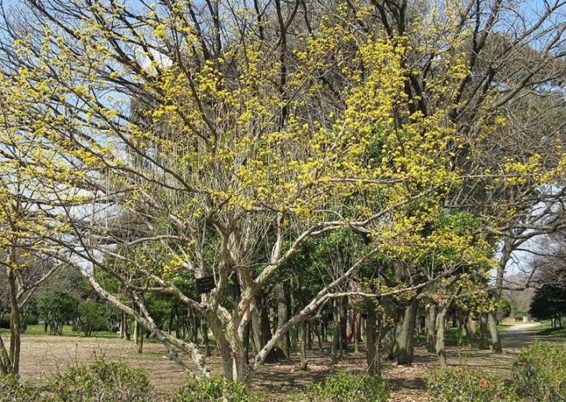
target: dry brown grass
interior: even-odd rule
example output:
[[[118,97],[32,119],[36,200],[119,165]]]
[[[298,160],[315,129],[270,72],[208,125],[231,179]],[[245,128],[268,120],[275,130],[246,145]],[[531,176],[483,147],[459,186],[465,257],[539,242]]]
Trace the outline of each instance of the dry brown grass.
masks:
[[[146,342],[143,354],[138,354],[133,342],[116,339],[23,335],[21,374],[23,380],[28,380],[38,385],[44,384],[51,375],[70,366],[91,361],[101,355],[107,360],[125,362],[133,367],[142,368],[147,371],[152,383],[160,392],[167,393],[179,387],[186,381],[187,375],[183,370],[167,357],[163,345],[156,343]],[[334,371],[363,372],[366,366],[363,350],[358,353],[348,353],[346,358],[333,366],[327,354],[316,348],[309,352],[309,368],[307,372],[298,370],[299,362],[297,357],[288,362],[266,365],[256,376],[254,386],[260,388],[274,400],[284,401],[288,395],[301,391],[307,385],[320,380]],[[491,371],[504,378],[509,376],[513,360],[521,347],[533,342],[538,338],[534,332],[521,329],[504,333],[504,353],[496,356],[489,351],[472,350],[466,347],[448,348],[448,361],[451,366],[467,366]],[[419,346],[415,353],[415,362],[410,366],[398,366],[391,362],[384,362],[383,377],[391,382],[394,391],[391,400],[395,402],[427,401],[424,385],[424,379],[429,371],[437,366],[436,359]],[[218,358],[213,356],[209,361],[214,374],[220,375],[220,363]]]

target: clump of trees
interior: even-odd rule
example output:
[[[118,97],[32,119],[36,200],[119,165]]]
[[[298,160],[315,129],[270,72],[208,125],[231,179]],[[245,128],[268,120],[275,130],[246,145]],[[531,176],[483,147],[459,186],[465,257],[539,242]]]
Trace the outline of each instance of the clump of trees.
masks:
[[[34,256],[76,267],[100,297],[120,311],[123,334],[131,317],[139,343],[146,332],[161,341],[177,359],[179,350],[189,355],[202,376],[211,375],[198,340],[214,336],[226,379],[249,381],[277,348],[287,355],[300,343],[303,367],[307,367],[305,351],[315,333],[321,346],[330,334],[333,362],[347,352],[348,341],[366,339],[369,370],[377,376],[382,352],[407,365],[413,360],[413,333],[426,331],[429,346],[445,365],[445,328],[458,308],[458,323],[481,346],[501,351],[494,314],[502,296],[506,266],[514,252],[530,238],[564,228],[563,212],[555,207],[564,199],[564,101],[559,88],[564,80],[562,2],[548,2],[528,15],[501,0],[457,1],[439,7],[427,1],[262,1],[146,2],[23,0],[20,14],[3,9],[0,93],[3,180],[0,247],[6,256],[3,265],[11,279],[10,298],[22,287],[16,277],[26,270],[25,259]],[[17,373],[16,350],[8,356],[0,340],[0,368]],[[17,302],[12,302],[12,330],[19,334]],[[495,284],[487,280],[491,267],[497,269]],[[532,213],[534,206],[543,204],[543,212]]]
[[[529,312],[534,318],[551,321],[551,326],[561,328],[563,324],[563,320],[566,316],[566,243],[566,232],[558,232],[549,238],[549,244],[546,248],[547,254],[536,259],[534,263],[537,269],[534,279],[536,286],[530,306]]]
[[[63,335],[63,325],[70,322],[77,317],[77,300],[69,294],[63,292],[57,291],[47,295],[40,300],[39,307],[40,316],[44,322],[46,333],[48,329],[51,335]]]

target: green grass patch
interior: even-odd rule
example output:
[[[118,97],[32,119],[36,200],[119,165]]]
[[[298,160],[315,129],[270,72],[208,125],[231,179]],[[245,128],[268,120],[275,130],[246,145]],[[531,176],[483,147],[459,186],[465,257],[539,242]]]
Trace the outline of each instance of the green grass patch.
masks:
[[[507,330],[517,324],[509,323],[501,323],[497,325],[497,329],[500,331],[504,331]],[[519,323],[518,321],[517,323]]]
[[[537,335],[550,336],[565,338],[566,338],[566,327],[560,328],[552,328],[548,327],[541,330],[537,331]]]
[[[24,335],[41,336],[53,336],[48,334],[50,332],[44,333],[44,324],[37,324],[33,325],[28,325]],[[63,328],[63,336],[78,337],[84,337],[84,333],[78,331],[74,331],[72,326],[66,324]],[[93,332],[91,338],[118,338],[119,334],[111,332],[104,331]],[[5,334],[9,334],[9,329],[0,329],[0,333]]]

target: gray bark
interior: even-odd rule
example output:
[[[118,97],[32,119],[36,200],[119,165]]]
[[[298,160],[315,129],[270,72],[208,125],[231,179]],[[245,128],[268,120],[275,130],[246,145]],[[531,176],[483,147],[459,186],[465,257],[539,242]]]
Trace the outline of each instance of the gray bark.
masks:
[[[427,351],[433,354],[436,350],[436,314],[437,308],[436,304],[430,304],[427,309],[426,324],[427,346]]]
[[[441,368],[446,368],[447,364],[445,346],[445,317],[447,310],[446,306],[438,305],[438,313],[436,317],[436,353],[438,357]]]
[[[397,340],[398,349],[397,360],[398,364],[403,365],[409,365],[413,363],[414,347],[414,343],[413,338],[415,326],[418,303],[417,299],[412,299],[404,311],[400,328]]]

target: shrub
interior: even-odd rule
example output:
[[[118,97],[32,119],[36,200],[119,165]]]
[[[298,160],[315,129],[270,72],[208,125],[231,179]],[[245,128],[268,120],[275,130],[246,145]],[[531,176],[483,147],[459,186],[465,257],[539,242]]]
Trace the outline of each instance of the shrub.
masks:
[[[562,344],[536,343],[522,350],[514,366],[514,373],[513,377],[519,395],[526,397],[533,401],[543,401],[547,402],[566,401],[566,345]]]
[[[172,402],[251,402],[262,401],[259,395],[250,390],[245,384],[236,382],[230,382],[222,378],[204,378],[191,381],[173,395]]]
[[[388,384],[384,381],[367,375],[353,374],[338,372],[328,377],[321,383],[310,386],[305,396],[307,401],[318,402],[348,402],[352,401],[379,402],[387,401],[389,397],[390,391]]]
[[[28,402],[39,401],[39,392],[30,385],[25,383],[23,384],[18,382],[14,376],[0,376],[0,401],[13,402]]]
[[[463,368],[456,369],[446,369],[433,372],[427,379],[427,387],[433,402],[510,402],[518,400],[513,390],[504,386],[503,382],[488,374]]]
[[[143,370],[129,368],[126,364],[116,363],[108,363],[100,358],[90,365],[82,365],[72,368],[61,374],[57,374],[51,384],[52,401],[67,402],[97,401],[112,402],[148,402],[156,400],[155,394]]]

